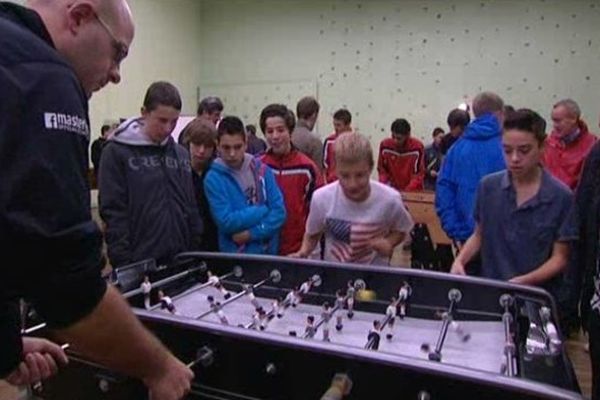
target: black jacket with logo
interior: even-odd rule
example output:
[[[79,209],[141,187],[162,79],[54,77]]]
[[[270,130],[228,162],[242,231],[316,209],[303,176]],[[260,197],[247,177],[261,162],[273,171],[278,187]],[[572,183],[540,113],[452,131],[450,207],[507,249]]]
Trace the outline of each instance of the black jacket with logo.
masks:
[[[106,237],[108,254],[112,264],[116,267],[148,258],[155,258],[159,264],[170,262],[173,256],[180,252],[199,249],[202,225],[194,192],[190,156],[186,149],[179,145],[170,136],[162,144],[155,144],[144,134],[144,118],[134,118],[124,122],[107,142],[103,149],[99,177],[99,196],[100,214],[106,225]]]
[[[31,300],[40,315],[53,327],[68,326],[88,314],[102,298],[107,286],[100,276],[101,235],[97,226],[91,219],[89,186],[86,178],[89,138],[88,107],[87,98],[75,73],[57,51],[39,15],[31,10],[9,3],[0,3],[0,244],[2,259],[0,266],[0,377],[16,366],[21,356],[21,346],[15,303],[18,296]]]

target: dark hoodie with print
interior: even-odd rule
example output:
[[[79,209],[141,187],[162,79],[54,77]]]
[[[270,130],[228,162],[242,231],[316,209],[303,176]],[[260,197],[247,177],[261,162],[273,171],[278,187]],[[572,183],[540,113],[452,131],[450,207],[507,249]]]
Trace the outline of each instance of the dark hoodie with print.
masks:
[[[152,142],[144,132],[144,118],[133,118],[124,122],[107,142],[103,150],[99,179],[99,203],[101,216],[106,224],[106,239],[109,257],[113,266],[116,267],[153,257],[160,264],[169,262],[179,252],[199,249],[202,225],[194,192],[189,152],[169,137],[159,144]]]

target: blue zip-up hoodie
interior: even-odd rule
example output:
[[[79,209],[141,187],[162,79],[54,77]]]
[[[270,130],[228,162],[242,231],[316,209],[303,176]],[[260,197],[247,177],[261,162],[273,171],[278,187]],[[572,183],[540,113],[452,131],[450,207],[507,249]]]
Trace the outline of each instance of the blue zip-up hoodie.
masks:
[[[235,252],[253,254],[278,254],[280,230],[285,221],[286,215],[285,206],[282,194],[275,180],[272,170],[258,159],[246,154],[242,168],[250,168],[254,175],[259,201],[254,205],[249,205],[246,196],[229,167],[219,158],[212,163],[204,181],[205,191],[213,218],[218,228],[219,248],[221,252]],[[232,235],[246,230],[250,231],[250,241],[242,245],[238,245],[233,241]]]
[[[501,127],[496,117],[489,112],[476,119],[468,125],[463,135],[450,149],[444,161],[437,180],[436,195],[436,209],[444,230],[450,238],[463,243],[474,231],[475,223],[473,214],[476,193],[479,182],[486,175],[502,170],[506,168],[501,143]]]

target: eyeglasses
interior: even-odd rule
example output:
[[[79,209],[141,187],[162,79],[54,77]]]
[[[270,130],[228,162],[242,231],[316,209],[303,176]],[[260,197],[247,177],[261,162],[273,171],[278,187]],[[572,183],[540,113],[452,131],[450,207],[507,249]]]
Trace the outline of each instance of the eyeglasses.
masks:
[[[109,35],[111,39],[111,43],[114,50],[114,61],[116,65],[120,65],[121,62],[127,57],[129,48],[126,44],[116,38],[111,29],[105,21],[96,13],[94,13],[96,18],[100,24],[105,30]]]

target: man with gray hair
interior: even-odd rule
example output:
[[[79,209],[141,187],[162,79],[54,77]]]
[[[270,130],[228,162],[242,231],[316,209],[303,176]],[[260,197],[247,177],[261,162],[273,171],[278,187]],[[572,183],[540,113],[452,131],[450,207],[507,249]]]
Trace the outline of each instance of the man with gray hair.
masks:
[[[179,361],[136,319],[129,306],[115,288],[108,286],[101,276],[101,233],[91,217],[87,176],[89,136],[88,99],[109,82],[120,82],[120,64],[126,56],[134,35],[133,19],[126,0],[30,0],[27,8],[11,3],[0,3],[0,112],[0,240],[5,260],[19,259],[18,268],[6,261],[0,266],[0,377],[14,384],[25,385],[42,380],[57,372],[57,366],[66,362],[65,354],[59,346],[41,339],[21,338],[17,305],[20,297],[30,301],[59,340],[68,342],[81,354],[110,368],[138,378],[148,386],[151,400],[176,400],[189,390],[193,372]]]
[[[460,248],[473,232],[475,225],[473,213],[477,187],[482,176],[505,169],[505,164],[501,142],[504,102],[497,94],[490,92],[484,92],[479,94],[474,98],[472,106],[475,118],[467,127],[461,138],[450,148],[444,161],[438,178],[436,190],[436,209],[444,230]]]
[[[586,160],[597,139],[588,129],[587,125],[581,118],[581,111],[579,105],[573,99],[562,99],[553,106],[551,116],[553,124],[553,130],[546,140],[542,160],[543,164],[550,174],[574,190],[578,187]],[[581,288],[582,270],[576,268],[576,264],[571,256],[571,262],[565,273],[563,282],[556,298],[561,316],[561,325],[567,333],[578,325],[578,307]]]
[[[553,107],[551,115],[553,125],[553,129],[547,140],[542,161],[547,170],[555,177],[574,190],[577,186],[583,169],[584,162],[597,139],[595,135],[590,133],[586,124],[581,118],[581,112],[577,103],[571,99],[565,99],[556,103]]]

